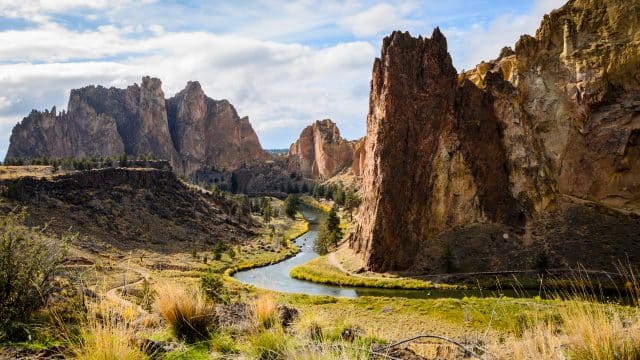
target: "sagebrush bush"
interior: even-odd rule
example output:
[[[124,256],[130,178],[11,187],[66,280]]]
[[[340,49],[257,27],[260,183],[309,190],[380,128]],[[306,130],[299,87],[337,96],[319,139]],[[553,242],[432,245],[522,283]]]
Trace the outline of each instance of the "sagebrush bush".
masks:
[[[229,303],[229,296],[225,288],[223,278],[218,274],[207,274],[200,279],[200,288],[204,294],[207,298],[216,302]]]
[[[165,284],[157,288],[157,299],[156,304],[160,313],[170,326],[176,337],[190,343],[208,338],[211,331],[215,330],[216,320],[216,315],[214,305],[208,302],[202,293],[196,289],[189,289],[177,284]]]
[[[38,228],[31,229],[25,226],[26,210],[14,211],[0,218],[0,328],[7,326],[10,322],[18,320],[23,321],[27,319],[32,312],[42,307],[56,288],[54,280],[66,254],[66,244],[70,239],[66,237],[60,238],[47,236]]]

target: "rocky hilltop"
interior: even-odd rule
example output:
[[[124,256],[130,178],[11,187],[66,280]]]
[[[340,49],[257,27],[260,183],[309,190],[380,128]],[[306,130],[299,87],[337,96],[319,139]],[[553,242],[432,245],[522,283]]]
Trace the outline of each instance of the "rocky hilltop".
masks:
[[[289,171],[300,173],[304,178],[326,179],[330,178],[346,168],[350,167],[353,161],[354,147],[354,143],[346,140],[341,137],[339,130],[335,123],[329,119],[319,120],[308,126],[302,131],[297,141],[291,145],[288,153]]]
[[[205,165],[223,169],[234,169],[244,163],[259,159],[268,159],[269,155],[264,152],[248,118],[240,118],[232,104],[225,100],[216,101],[206,96],[198,82],[189,82],[184,90],[169,99],[165,99],[160,80],[156,78],[144,77],[140,85],[135,84],[124,89],[89,86],[71,91],[67,112],[58,113],[55,108],[41,112],[34,110],[13,129],[6,158],[71,157],[81,158],[117,156],[124,153],[134,156],[151,154],[156,157],[169,160],[177,171],[188,175]]]
[[[574,266],[579,262],[590,268],[612,268],[618,259],[634,262],[640,260],[640,58],[640,4],[623,0],[573,0],[544,18],[535,37],[522,36],[513,50],[505,48],[499,58],[459,76],[454,68],[442,33],[436,28],[431,38],[415,38],[397,31],[383,41],[381,58],[374,60],[366,140],[359,151],[363,202],[355,234],[350,240],[350,246],[362,255],[366,268],[377,271],[408,270],[423,273],[534,269],[542,261],[555,268]]]

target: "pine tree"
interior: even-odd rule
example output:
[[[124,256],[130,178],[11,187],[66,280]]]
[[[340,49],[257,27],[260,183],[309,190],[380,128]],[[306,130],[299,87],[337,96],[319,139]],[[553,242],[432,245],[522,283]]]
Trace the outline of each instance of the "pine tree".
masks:
[[[273,212],[273,210],[269,201],[266,201],[263,206],[262,211],[263,221],[264,219],[265,223],[269,224],[272,218]]]
[[[288,195],[284,202],[286,215],[291,218],[294,219],[296,214],[296,200],[294,196],[292,195]]]
[[[347,211],[348,211],[350,218],[351,219],[353,219],[352,210],[360,206],[361,201],[354,189],[350,189],[346,192],[345,197],[345,201],[344,206]]]
[[[318,232],[318,236],[314,247],[317,252],[322,255],[327,253],[331,249],[336,247],[342,238],[343,235],[340,226],[340,219],[335,208],[332,208],[327,218],[320,227]]]

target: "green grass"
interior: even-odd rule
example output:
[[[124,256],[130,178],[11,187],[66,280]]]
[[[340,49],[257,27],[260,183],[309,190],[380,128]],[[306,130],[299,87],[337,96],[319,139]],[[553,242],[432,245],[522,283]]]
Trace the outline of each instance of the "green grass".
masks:
[[[211,342],[211,348],[217,352],[223,354],[235,354],[239,352],[238,347],[234,340],[229,334],[225,333],[218,333],[213,335]]]
[[[173,351],[165,355],[164,359],[171,360],[192,360],[190,359],[199,360],[207,360],[211,358],[210,353],[209,346],[205,343],[201,343],[186,348]]]
[[[248,347],[247,351],[251,356],[251,358],[259,360],[283,360],[288,358],[289,351],[292,346],[290,337],[280,328],[276,328],[272,329],[266,330],[257,333],[249,337],[248,342]]]
[[[424,280],[408,278],[396,278],[362,277],[350,275],[341,271],[337,268],[328,263],[326,256],[321,256],[306,263],[293,268],[290,273],[291,277],[298,279],[317,283],[343,286],[364,287],[394,289],[421,290],[454,286],[437,284]]]
[[[299,309],[302,314],[312,315],[315,321],[325,326],[342,327],[345,321],[352,325],[362,327],[367,335],[388,340],[400,339],[424,333],[438,333],[439,335],[456,337],[462,334],[482,334],[489,326],[492,331],[503,334],[521,334],[523,328],[533,319],[555,319],[561,307],[565,306],[567,302],[552,300],[501,298],[471,298],[455,299],[450,298],[434,299],[416,299],[383,297],[337,298],[326,296],[313,296],[298,294],[279,294],[279,301]]]

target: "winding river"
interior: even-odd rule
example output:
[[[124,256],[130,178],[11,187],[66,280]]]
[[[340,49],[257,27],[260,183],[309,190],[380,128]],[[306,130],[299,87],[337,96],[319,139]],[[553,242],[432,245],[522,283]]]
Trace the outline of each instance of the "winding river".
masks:
[[[474,290],[433,289],[427,290],[406,290],[346,287],[319,284],[292,278],[289,274],[292,268],[305,263],[319,256],[314,250],[314,243],[317,237],[317,229],[320,218],[323,214],[310,209],[305,209],[301,211],[310,224],[309,231],[297,238],[294,242],[300,250],[298,254],[281,262],[266,266],[238,272],[232,276],[244,283],[271,290],[288,293],[301,293],[311,295],[326,295],[330,296],[354,298],[362,296],[375,296],[417,298],[461,298],[466,296],[489,297],[498,296],[498,292]],[[515,291],[506,290],[501,293],[511,297],[517,297]]]

